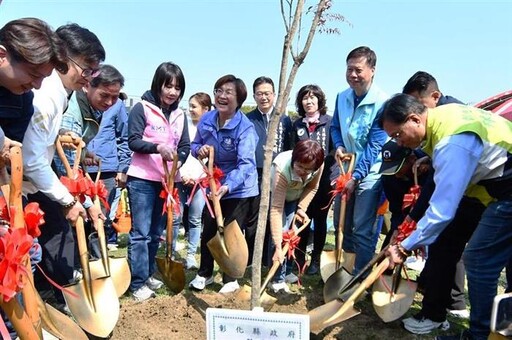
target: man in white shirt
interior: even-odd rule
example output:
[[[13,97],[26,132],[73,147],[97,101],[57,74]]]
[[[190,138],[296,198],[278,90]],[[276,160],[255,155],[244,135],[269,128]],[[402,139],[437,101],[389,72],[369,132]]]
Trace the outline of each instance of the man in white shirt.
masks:
[[[54,143],[57,136],[63,114],[67,107],[69,99],[74,90],[82,89],[93,77],[97,76],[99,63],[105,59],[105,52],[99,40],[94,33],[76,24],[69,24],[58,28],[56,32],[65,43],[68,51],[68,72],[64,74],[56,71],[42,83],[41,89],[34,91],[34,113],[24,137],[23,157],[25,170],[25,177],[30,183],[24,183],[24,192],[30,202],[38,202],[41,208],[45,213],[45,223],[41,228],[41,234],[39,241],[43,249],[43,257],[41,266],[47,275],[59,284],[63,285],[73,282],[75,258],[75,244],[72,229],[70,225],[75,223],[79,216],[87,219],[87,214],[82,204],[74,198],[60,181],[51,168],[51,164],[55,150]],[[104,218],[99,209],[92,206],[87,210],[91,219]],[[36,287],[41,290],[46,283],[45,279],[39,280],[36,274]],[[54,291],[58,302],[63,303],[61,292]]]

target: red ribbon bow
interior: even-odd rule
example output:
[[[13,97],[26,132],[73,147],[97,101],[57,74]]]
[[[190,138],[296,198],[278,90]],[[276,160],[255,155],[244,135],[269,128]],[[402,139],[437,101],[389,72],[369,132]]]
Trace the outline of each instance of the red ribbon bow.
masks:
[[[409,189],[409,193],[405,194],[403,200],[402,210],[406,209],[406,208],[410,207],[412,208],[417,201],[420,195],[421,189],[419,185],[414,185]]]
[[[224,176],[223,170],[215,166],[214,166],[213,170],[213,174],[210,174],[205,165],[204,167],[205,176],[197,180],[193,187],[189,197],[188,203],[189,205],[198,187],[201,189],[205,198],[206,205],[209,211],[212,218],[216,217],[215,216],[205,192],[206,188],[209,188],[209,184],[210,178],[213,178],[216,184],[217,189],[222,185],[220,181]]]
[[[79,197],[81,203],[85,202],[85,196],[90,189],[95,184],[91,180],[84,177],[83,173],[80,169],[76,178],[72,179],[66,176],[61,176],[60,180],[63,185],[67,188],[71,195],[75,197]]]
[[[416,221],[412,220],[411,222],[404,221],[398,228],[398,233],[396,239],[397,243],[402,241],[406,238],[416,229],[416,225],[417,225]]]
[[[300,237],[295,233],[296,231],[294,228],[283,233],[283,237],[282,246],[283,246],[288,243],[289,247],[287,253],[287,258],[290,259],[294,259],[296,258],[295,254],[295,250],[298,246],[300,239]]]
[[[29,251],[33,243],[33,239],[27,232],[26,228],[18,228],[14,229],[11,229],[0,237],[0,295],[2,295],[4,301],[7,302],[13,297],[23,288],[22,276],[26,274],[26,268],[23,262]]]
[[[328,193],[332,196],[328,204],[323,208],[321,209],[325,209],[329,207],[337,195],[341,194],[346,186],[346,184],[350,181],[352,177],[352,173],[350,172],[346,172],[348,173],[342,174],[337,178],[335,185],[335,188]]]
[[[35,202],[31,202],[25,207],[24,212],[24,216],[25,222],[27,229],[29,235],[34,238],[38,237],[41,233],[39,226],[45,223],[44,218],[44,212],[39,208],[39,204]]]
[[[164,202],[162,211],[162,215],[164,215],[167,211],[168,205],[173,199],[174,203],[173,209],[175,214],[178,215],[180,214],[180,202],[178,190],[177,188],[174,188],[172,194],[169,192],[166,185],[164,185],[162,190],[160,193],[159,197],[164,199]]]
[[[108,191],[105,185],[103,180],[98,180],[98,182],[97,183],[92,181],[93,180],[89,180],[89,184],[85,194],[91,197],[95,197],[97,195],[99,199],[103,205],[107,210],[110,210],[110,207],[107,201],[108,193]]]

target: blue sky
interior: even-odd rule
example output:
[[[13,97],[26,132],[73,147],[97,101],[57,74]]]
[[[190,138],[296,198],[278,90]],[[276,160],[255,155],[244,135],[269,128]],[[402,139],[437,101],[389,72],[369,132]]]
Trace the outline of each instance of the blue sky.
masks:
[[[258,75],[272,76],[277,86],[284,29],[279,9],[279,0],[198,0],[194,1],[176,0],[127,0],[123,1],[103,0],[76,1],[70,0],[4,0],[0,6],[0,25],[19,17],[34,16],[43,19],[55,28],[65,23],[76,22],[96,33],[107,51],[106,62],[118,68],[126,78],[125,93],[138,97],[149,87],[156,67],[163,61],[174,61],[182,68],[187,82],[185,99],[199,90],[212,94],[214,82],[222,75],[232,73],[244,80],[250,93],[246,104],[254,103],[252,96],[252,82]],[[512,2],[508,1],[377,1],[346,1],[334,0],[333,12],[342,14],[352,25],[338,23],[342,35],[317,35],[305,63],[299,71],[290,100],[293,104],[298,89],[305,84],[316,83],[325,91],[329,108],[333,110],[336,94],[347,87],[344,74],[346,54],[356,46],[367,45],[377,52],[376,83],[389,94],[399,92],[409,77],[418,70],[428,71],[436,77],[442,91],[465,102],[474,103],[500,92],[512,89],[512,30],[510,25]]]

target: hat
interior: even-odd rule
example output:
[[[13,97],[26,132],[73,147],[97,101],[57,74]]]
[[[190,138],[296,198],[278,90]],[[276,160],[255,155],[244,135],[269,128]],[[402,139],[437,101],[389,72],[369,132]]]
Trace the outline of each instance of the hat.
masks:
[[[404,163],[406,158],[411,154],[411,149],[404,147],[399,146],[394,140],[389,140],[382,148],[382,164],[379,172],[383,175],[393,175],[397,173],[400,169]]]

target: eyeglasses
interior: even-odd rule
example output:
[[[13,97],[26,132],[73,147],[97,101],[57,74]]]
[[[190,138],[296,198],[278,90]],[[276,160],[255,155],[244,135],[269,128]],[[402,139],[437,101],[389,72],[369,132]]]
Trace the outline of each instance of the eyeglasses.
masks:
[[[406,120],[406,121],[401,124],[399,130],[391,134],[390,133],[390,137],[396,141],[400,139],[402,136],[404,132],[403,130],[405,126],[409,121],[409,119]]]
[[[224,90],[219,88],[218,88],[213,91],[215,95],[220,96],[224,94],[224,95],[233,97],[236,96],[236,91],[231,89]]]
[[[85,78],[94,78],[100,75],[100,69],[85,68],[80,65],[75,61],[72,58],[68,57],[69,61],[70,60],[78,67],[82,70],[81,76]]]
[[[299,163],[298,162],[294,162],[293,166],[296,170],[309,174],[313,173],[316,170],[314,169],[310,169],[305,167]]]
[[[260,98],[263,97],[269,97],[274,94],[272,93],[274,92],[257,92],[256,91],[255,96]]]

